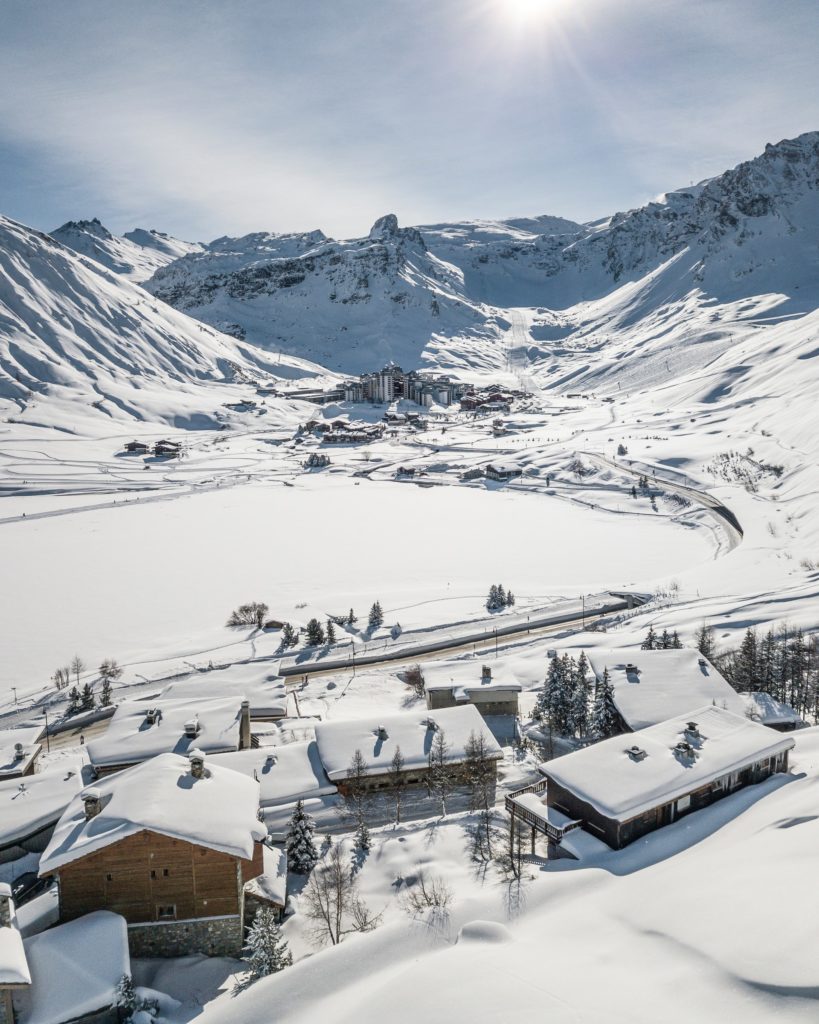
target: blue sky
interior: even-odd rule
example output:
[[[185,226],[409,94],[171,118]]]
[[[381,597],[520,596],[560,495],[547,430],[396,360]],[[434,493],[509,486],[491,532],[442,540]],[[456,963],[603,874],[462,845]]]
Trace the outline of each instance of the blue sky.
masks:
[[[402,224],[548,213],[585,221],[641,204],[658,193],[714,174],[760,152],[766,143],[819,128],[819,3],[812,0],[296,0],[4,0],[0,5],[0,212],[48,231],[70,218],[99,216],[113,231],[152,226],[192,240],[259,230],[323,230],[340,238],[364,234],[377,216],[394,211]]]

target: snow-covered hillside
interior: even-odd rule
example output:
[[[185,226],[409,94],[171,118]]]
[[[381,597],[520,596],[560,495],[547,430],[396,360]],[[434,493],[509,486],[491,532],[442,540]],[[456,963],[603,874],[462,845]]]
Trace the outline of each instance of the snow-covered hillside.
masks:
[[[359,372],[390,359],[409,366],[440,361],[449,365],[498,366],[498,328],[487,320],[491,313],[467,296],[460,271],[429,252],[418,230],[399,227],[394,214],[380,218],[365,238],[343,241],[330,240],[319,231],[296,235],[253,234],[239,239],[220,238],[203,252],[191,254],[159,270],[145,286],[159,298],[220,329],[261,346],[309,358],[337,371]]]
[[[46,235],[0,217],[0,404],[5,416],[23,422],[72,429],[83,415],[120,420],[145,419],[182,426],[216,425],[209,412],[221,399],[202,386],[247,381],[261,374],[285,376],[315,372],[308,364],[276,365],[259,349],[242,345],[152,298],[144,290],[70,250]]]
[[[52,237],[81,255],[91,258],[108,269],[132,281],[141,282],[150,278],[157,269],[188,254],[202,250],[202,244],[182,241],[156,230],[136,229],[120,237],[112,234],[97,218],[91,220],[69,221],[50,233]]]

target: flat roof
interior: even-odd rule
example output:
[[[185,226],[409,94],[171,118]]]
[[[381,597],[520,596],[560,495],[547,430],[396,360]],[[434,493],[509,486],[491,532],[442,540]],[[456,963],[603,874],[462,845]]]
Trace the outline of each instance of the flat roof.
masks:
[[[17,843],[55,823],[73,798],[83,785],[82,762],[77,758],[60,763],[42,772],[21,778],[11,779],[0,782],[0,849]]]
[[[587,653],[589,664],[599,680],[607,667],[614,694],[614,702],[625,723],[633,730],[644,728],[708,703],[713,703],[740,716],[745,716],[745,702],[708,660],[693,648],[647,651],[627,647],[627,649],[590,649]]]
[[[570,791],[579,799],[591,804],[606,818],[624,822],[671,801],[751,763],[792,749],[794,739],[715,705],[707,705],[634,733],[614,737],[542,764],[539,769],[546,777]],[[683,756],[674,750],[680,740],[687,740],[694,749],[694,757]],[[688,722],[697,723],[699,738],[686,731]],[[634,746],[644,753],[635,757],[629,752]]]
[[[40,752],[41,748],[40,740],[44,732],[44,725],[38,725],[0,730],[0,779],[9,776],[21,775],[28,770],[32,762]],[[22,746],[22,757],[18,757],[17,744]]]
[[[241,696],[204,699],[170,700],[163,698],[151,700],[128,700],[119,705],[105,732],[87,744],[89,758],[94,766],[107,766],[139,762],[166,752],[185,754],[195,747],[207,753],[239,749]],[[198,717],[199,731],[195,737],[185,736],[185,723]],[[161,709],[161,717],[152,725],[146,720],[147,713],[154,709]]]
[[[443,731],[448,748],[447,761],[454,763],[462,762],[466,756],[465,748],[472,733],[483,736],[489,757],[495,760],[502,759],[503,753],[475,706],[466,705],[442,709],[371,715],[365,719],[327,721],[316,724],[315,733],[320,757],[330,780],[337,781],[346,779],[351,759],[357,749],[361,751],[369,775],[388,773],[397,746],[401,749],[405,772],[427,767],[430,749],[438,730]],[[429,728],[429,720],[435,723],[436,728]],[[379,729],[384,729],[385,735],[381,737]]]
[[[244,666],[234,666],[228,669],[197,672],[185,678],[171,681],[161,693],[161,699],[206,700],[224,697],[230,697],[249,700],[251,717],[285,717],[287,712],[287,693],[284,680],[268,672],[260,671],[258,664]]]
[[[457,661],[430,663],[424,665],[422,669],[426,691],[461,689],[467,693],[474,690],[484,692],[494,690],[500,690],[520,692],[523,686],[512,668],[506,664],[502,664],[497,668],[492,664],[492,677],[488,683],[482,682],[482,673],[484,662],[475,659]]]
[[[292,803],[300,799],[308,799],[338,792],[337,788],[329,779],[322,763],[315,740],[282,744],[275,747],[263,747],[215,755],[210,758],[210,763],[222,765],[256,779],[260,786],[260,803],[263,808]]]

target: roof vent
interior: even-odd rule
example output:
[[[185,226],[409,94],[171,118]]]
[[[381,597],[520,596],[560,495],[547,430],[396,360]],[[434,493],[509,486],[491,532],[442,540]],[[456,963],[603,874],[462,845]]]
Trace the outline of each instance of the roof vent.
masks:
[[[190,770],[191,776],[195,779],[201,779],[205,777],[205,756],[203,752],[197,748],[189,752],[188,758],[190,766]]]
[[[102,796],[100,790],[96,788],[90,788],[83,791],[82,796],[84,807],[85,819],[88,821],[95,817],[101,812],[102,806]]]
[[[269,753],[266,758],[265,762],[266,766],[271,767],[277,763],[277,755],[274,753]]]
[[[200,731],[200,726],[198,714],[191,719],[184,723],[184,728],[185,736],[188,738],[194,738],[198,736]]]
[[[705,657],[699,657],[698,662],[699,666],[703,668],[706,668],[708,663]]]
[[[24,759],[25,755],[23,744],[17,741],[14,745],[14,760],[19,761]]]
[[[699,734],[698,723],[692,721],[687,723],[685,732],[689,735],[693,737],[699,737],[700,733]]]
[[[635,761],[642,761],[647,755],[645,750],[637,745],[634,745],[627,749],[626,753]]]
[[[378,739],[383,741],[388,739],[388,732],[385,726],[378,726],[377,731],[377,735]]]
[[[674,752],[684,757],[693,757],[695,753],[694,749],[688,741],[684,740],[680,740],[674,747]]]
[[[433,731],[437,730],[437,724],[434,718],[429,717],[426,722],[427,729]]]
[[[625,671],[628,673],[635,673],[639,674],[639,669],[637,665],[632,663],[627,663],[625,666]]]
[[[157,724],[162,719],[162,708],[154,707],[146,710],[145,719],[146,724],[151,725]]]

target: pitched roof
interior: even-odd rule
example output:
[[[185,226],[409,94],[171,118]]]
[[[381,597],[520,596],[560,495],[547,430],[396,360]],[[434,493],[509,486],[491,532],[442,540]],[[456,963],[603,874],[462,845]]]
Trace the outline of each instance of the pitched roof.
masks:
[[[6,776],[20,775],[28,769],[32,761],[39,753],[41,749],[40,740],[44,731],[44,725],[18,727],[17,728],[0,730],[0,779]],[[17,743],[21,748],[18,752]]]
[[[144,830],[150,831],[245,859],[252,858],[254,842],[265,839],[266,829],[258,820],[259,784],[251,778],[206,760],[206,778],[196,779],[192,776],[188,758],[167,752],[117,774],[103,778],[94,787],[101,796],[102,810],[95,816],[86,821],[82,792],[74,798],[59,821],[40,862],[40,875],[45,874]]]
[[[135,763],[166,752],[185,754],[192,748],[198,748],[207,753],[239,749],[241,696],[205,699],[169,700],[162,698],[149,701],[128,700],[119,705],[105,733],[89,742],[87,748],[90,760],[96,767]],[[195,737],[185,736],[185,724],[198,718],[199,730]],[[153,724],[149,724],[146,715],[152,709],[161,709],[161,717]]]
[[[321,761],[316,742],[313,740],[283,744],[275,747],[258,748],[214,755],[208,763],[222,765],[257,779],[261,789],[260,803],[263,808],[292,803],[300,799],[309,799],[337,792],[336,786],[329,780]]]
[[[685,714],[689,709],[713,702],[741,716],[745,715],[745,703],[715,668],[695,649],[659,650],[627,649],[592,649],[586,653],[592,669],[599,680],[607,667],[614,694],[614,702],[625,723],[633,730],[641,729],[678,715]]]
[[[0,883],[0,896],[9,899],[11,924],[0,928],[0,986],[17,985],[25,985],[30,984],[31,978],[23,943],[17,923],[14,904],[11,898],[11,889],[7,883]]]
[[[430,711],[412,711],[388,714],[375,714],[364,719],[329,721],[318,723],[315,730],[319,754],[331,781],[344,780],[354,752],[360,749],[366,765],[366,774],[387,773],[398,745],[403,757],[405,771],[426,767],[433,740],[437,730],[443,731],[448,748],[447,761],[454,763],[462,762],[466,756],[465,748],[472,733],[483,735],[489,757],[496,761],[504,756],[502,751],[473,704]],[[431,720],[438,729],[429,726]],[[379,732],[382,728],[385,734],[382,738]]]
[[[72,760],[54,766],[45,771],[22,778],[12,779],[0,782],[0,850],[33,835],[57,821],[71,800],[83,786],[82,766],[80,760]]]
[[[225,670],[216,670],[195,673],[188,677],[172,681],[162,692],[161,699],[205,700],[223,697],[245,698],[249,701],[251,717],[284,717],[287,712],[287,694],[284,680],[259,669],[258,664],[245,666],[235,666]]]
[[[755,761],[786,751],[794,746],[793,738],[774,731],[717,706],[708,705],[625,736],[617,736],[542,764],[539,769],[546,777],[572,792],[576,797],[594,806],[603,816],[614,820],[625,821],[671,801]],[[684,756],[675,751],[676,743],[687,740],[694,749],[694,756]],[[697,724],[699,737],[686,731],[689,721]],[[643,755],[629,753],[635,746]]]

